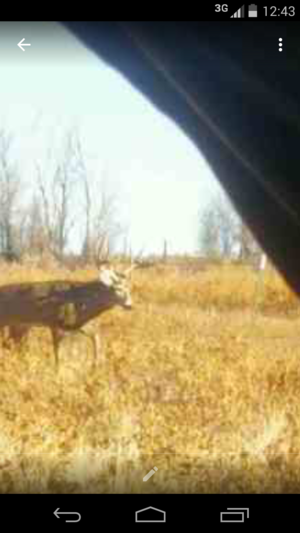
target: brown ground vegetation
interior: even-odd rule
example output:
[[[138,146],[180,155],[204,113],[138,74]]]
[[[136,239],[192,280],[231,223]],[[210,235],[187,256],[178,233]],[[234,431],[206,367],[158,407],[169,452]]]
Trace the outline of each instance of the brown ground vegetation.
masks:
[[[271,270],[266,271],[263,281],[250,267],[230,266],[211,267],[195,273],[167,267],[136,271],[133,277],[132,290],[135,307],[128,313],[116,308],[95,320],[91,326],[102,331],[102,359],[96,369],[91,366],[90,345],[80,338],[67,338],[62,349],[59,373],[53,367],[51,339],[46,329],[33,328],[23,346],[0,349],[0,492],[58,492],[81,493],[85,492],[182,493],[300,492],[300,323],[299,302],[278,274]],[[96,276],[96,270],[64,271],[11,266],[0,269],[0,284],[56,279],[91,280]],[[145,484],[141,479],[155,465],[159,471]]]

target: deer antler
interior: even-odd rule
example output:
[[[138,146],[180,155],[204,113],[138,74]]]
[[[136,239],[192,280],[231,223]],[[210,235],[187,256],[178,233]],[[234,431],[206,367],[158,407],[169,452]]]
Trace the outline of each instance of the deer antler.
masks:
[[[138,268],[138,264],[134,263],[135,264],[132,264],[129,268],[124,271],[124,273],[126,276],[130,276],[129,275],[134,269]]]
[[[143,248],[138,255],[135,258],[131,259],[131,264],[129,268],[124,271],[124,275],[127,277],[133,270],[140,267],[141,263],[141,258],[143,254]]]

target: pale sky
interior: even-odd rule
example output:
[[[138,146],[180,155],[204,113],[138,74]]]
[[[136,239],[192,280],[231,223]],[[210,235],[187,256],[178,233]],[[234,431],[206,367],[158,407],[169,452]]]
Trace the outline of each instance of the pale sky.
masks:
[[[59,156],[63,138],[69,129],[76,127],[82,144],[85,162],[89,172],[90,180],[94,180],[96,196],[103,175],[110,191],[117,193],[119,218],[122,225],[128,228],[128,238],[135,253],[143,249],[144,253],[161,252],[165,238],[169,244],[169,251],[175,253],[190,253],[198,250],[199,212],[220,189],[214,176],[204,159],[192,143],[171,120],[162,114],[118,73],[106,65],[92,52],[87,49],[69,32],[55,23],[23,23],[2,23],[0,35],[0,64],[1,72],[0,95],[0,122],[14,137],[13,155],[26,185],[28,195],[35,185],[35,163],[39,162],[46,174],[50,153],[52,158]],[[74,211],[78,214],[73,236],[74,248],[82,236],[82,199],[79,194],[74,200]],[[23,38],[32,45],[22,52],[16,44]]]

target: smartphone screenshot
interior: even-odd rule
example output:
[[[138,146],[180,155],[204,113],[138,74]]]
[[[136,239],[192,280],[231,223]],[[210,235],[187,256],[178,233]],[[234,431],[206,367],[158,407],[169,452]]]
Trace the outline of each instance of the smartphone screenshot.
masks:
[[[207,6],[199,21],[1,21],[0,26],[0,489],[4,515],[13,526],[21,520],[35,529],[46,522],[54,528],[147,527],[139,523],[161,523],[163,528],[211,525],[222,530],[241,522],[243,529],[296,519],[296,498],[300,491],[300,340],[300,270],[299,237],[300,203],[298,181],[300,166],[300,47],[298,7],[231,3]]]

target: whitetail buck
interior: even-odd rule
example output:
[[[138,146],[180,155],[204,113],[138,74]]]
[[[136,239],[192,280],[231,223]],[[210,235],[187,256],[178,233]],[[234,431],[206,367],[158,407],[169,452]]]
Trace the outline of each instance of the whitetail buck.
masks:
[[[78,332],[91,339],[93,344],[94,362],[96,362],[99,345],[98,337],[82,329],[85,324],[97,316],[117,305],[127,309],[133,307],[128,282],[128,276],[135,266],[133,265],[123,273],[104,267],[100,268],[99,280],[89,282],[53,281],[14,284],[0,287],[0,328],[8,329],[8,336],[13,340],[19,342],[32,326],[42,326],[47,327],[51,330],[56,366],[58,367],[59,344],[66,332]]]

